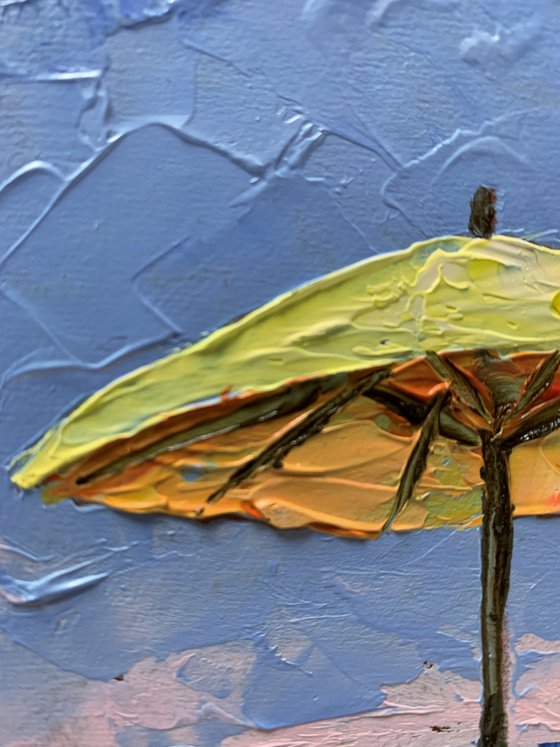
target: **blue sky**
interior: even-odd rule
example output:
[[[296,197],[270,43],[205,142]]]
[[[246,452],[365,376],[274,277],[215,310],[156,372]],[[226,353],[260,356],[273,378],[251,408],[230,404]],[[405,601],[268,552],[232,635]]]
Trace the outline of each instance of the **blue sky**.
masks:
[[[500,230],[558,247],[560,89],[557,5],[549,2],[425,0],[421,2],[338,0],[124,2],[38,0],[5,6],[0,16],[0,212],[0,316],[4,321],[0,360],[0,454],[3,464],[82,398],[119,375],[167,353],[295,285],[372,254],[392,251],[437,234],[466,233],[469,197],[480,182],[498,189]],[[387,536],[374,543],[353,542],[302,532],[281,535],[263,527],[235,522],[198,526],[167,518],[129,517],[104,510],[85,511],[69,504],[45,508],[35,495],[17,495],[3,474],[0,497],[0,629],[5,637],[0,694],[24,701],[51,669],[104,682],[151,655],[162,660],[175,652],[231,642],[247,643],[255,657],[243,691],[243,712],[248,721],[267,728],[372,709],[381,704],[383,684],[409,682],[428,660],[471,679],[478,678],[478,530]],[[518,520],[509,622],[513,638],[532,633],[548,640],[560,639],[556,569],[558,521]],[[200,723],[196,747],[212,747],[228,734]],[[294,658],[282,651],[283,635],[299,643]],[[33,652],[35,685],[30,686],[24,658]],[[36,595],[31,604],[14,605],[14,596]],[[41,711],[36,718],[39,733],[48,719]],[[519,657],[516,676],[531,664]]]

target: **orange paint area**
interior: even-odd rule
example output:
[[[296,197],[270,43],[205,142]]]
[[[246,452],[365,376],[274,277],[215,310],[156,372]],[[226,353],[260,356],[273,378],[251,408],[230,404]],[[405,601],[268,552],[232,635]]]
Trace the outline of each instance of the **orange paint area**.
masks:
[[[437,392],[449,388],[450,398],[440,432],[431,446],[425,471],[417,483],[412,496],[391,527],[397,532],[444,526],[465,527],[480,524],[482,487],[480,448],[469,437],[491,427],[429,362],[421,358],[397,367],[371,392],[362,393],[336,412],[321,430],[289,450],[281,459],[269,462],[229,488],[214,504],[206,501],[242,468],[275,446],[279,439],[347,388],[363,380],[364,372],[318,386],[282,412],[281,404],[311,382],[296,381],[291,388],[255,397],[236,398],[224,393],[218,402],[167,421],[129,438],[120,438],[67,469],[63,474],[51,475],[44,487],[45,500],[71,498],[136,513],[158,512],[205,520],[226,514],[259,520],[280,528],[308,527],[340,535],[362,538],[377,537],[390,514],[401,477],[422,430],[422,417],[410,418],[403,409],[411,404],[426,411]],[[560,431],[514,447],[511,458],[511,491],[516,515],[544,515],[560,511]],[[505,358],[490,353],[468,352],[444,356],[444,360],[468,380],[489,413],[494,414],[505,398],[510,409],[523,392],[529,377],[546,358],[543,354],[524,353]],[[548,389],[531,403],[532,413],[560,393],[560,375],[556,377]],[[521,417],[511,416],[512,429]]]

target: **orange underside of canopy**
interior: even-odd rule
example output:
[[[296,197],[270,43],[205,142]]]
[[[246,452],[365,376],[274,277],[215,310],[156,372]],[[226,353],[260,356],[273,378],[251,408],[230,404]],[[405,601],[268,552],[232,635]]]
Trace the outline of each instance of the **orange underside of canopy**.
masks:
[[[44,493],[48,500],[71,498],[136,513],[160,512],[191,518],[208,519],[226,514],[261,520],[279,528],[309,527],[344,536],[372,538],[379,534],[390,512],[403,469],[422,427],[413,425],[385,405],[361,395],[338,412],[321,431],[291,450],[278,466],[267,466],[227,491],[218,502],[208,505],[205,501],[240,468],[337,392],[332,389],[296,413],[263,421],[198,440],[191,444],[156,447],[163,440],[247,405],[247,400],[228,400],[158,425],[132,438],[115,441],[46,481]],[[394,522],[392,530],[405,531],[445,526],[466,527],[480,524],[482,487],[480,450],[440,436],[433,442],[425,473],[418,482],[412,498]],[[560,511],[560,431],[515,447],[511,457],[511,495],[516,515],[551,515]],[[426,404],[440,387],[445,386],[425,360],[416,360],[392,371],[389,384],[393,389]],[[507,375],[521,383],[543,358],[543,354],[525,353],[503,360],[489,375]],[[473,380],[484,399],[490,396],[470,353],[453,355],[453,360]],[[539,400],[554,398],[560,394],[560,376]],[[149,457],[141,456],[149,446]]]

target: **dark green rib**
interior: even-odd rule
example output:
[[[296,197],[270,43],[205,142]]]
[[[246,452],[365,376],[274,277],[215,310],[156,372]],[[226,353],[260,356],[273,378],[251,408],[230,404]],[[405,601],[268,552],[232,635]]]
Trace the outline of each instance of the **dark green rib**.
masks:
[[[159,440],[134,452],[122,456],[92,472],[78,478],[77,483],[81,485],[120,471],[129,466],[154,458],[162,452],[183,448],[202,439],[229,432],[261,422],[271,418],[280,417],[290,414],[306,407],[313,403],[321,393],[337,385],[334,376],[332,382],[328,380],[311,381],[302,383],[283,391],[247,404],[243,407],[229,414],[179,432]]]
[[[391,511],[382,528],[382,533],[390,530],[395,520],[412,498],[415,487],[425,470],[430,449],[433,442],[438,435],[440,414],[449,395],[447,391],[437,393],[435,398],[422,427],[420,434],[409,456],[400,479],[397,491]]]
[[[206,503],[210,504],[218,501],[231,489],[239,485],[251,477],[259,470],[272,464],[277,464],[295,447],[303,443],[312,436],[320,432],[334,415],[353,400],[378,383],[389,375],[389,369],[383,369],[369,375],[356,385],[346,388],[308,415],[255,457],[242,466],[218,489],[207,498]]]
[[[438,375],[443,379],[451,383],[454,394],[465,404],[484,418],[488,420],[488,414],[485,406],[478,392],[472,385],[468,378],[462,373],[458,367],[449,360],[439,356],[433,351],[427,351],[426,355],[426,359]]]
[[[510,449],[522,443],[528,442],[545,436],[560,428],[560,405],[558,400],[554,400],[549,404],[547,404],[534,413],[523,418],[516,430],[507,437],[497,436],[496,440],[501,442]]]
[[[383,405],[388,409],[404,418],[412,425],[420,424],[424,421],[431,406],[402,393],[392,390],[387,386],[374,387],[363,394],[365,396]],[[445,406],[440,413],[439,428],[441,435],[464,445],[471,446],[480,446],[480,438],[476,431],[454,418],[450,408]]]
[[[555,351],[537,367],[528,378],[525,390],[510,412],[510,416],[522,411],[547,390],[550,386],[560,365],[560,351]]]

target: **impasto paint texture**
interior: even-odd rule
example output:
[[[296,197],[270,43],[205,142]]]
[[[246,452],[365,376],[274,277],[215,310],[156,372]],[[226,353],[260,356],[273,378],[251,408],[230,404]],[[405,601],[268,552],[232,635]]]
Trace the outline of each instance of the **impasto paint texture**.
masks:
[[[295,288],[351,265],[371,269],[375,295],[404,306],[411,293],[394,286],[391,272],[402,273],[395,251],[437,237],[466,235],[471,195],[480,183],[497,188],[500,236],[488,243],[456,237],[438,241],[450,275],[430,273],[430,252],[414,249],[430,295],[417,288],[413,327],[431,319],[463,335],[464,347],[501,347],[521,381],[542,360],[521,355],[524,346],[546,355],[557,326],[558,258],[541,246],[558,247],[560,20],[555,3],[369,0],[286,0],[273,4],[248,0],[79,2],[0,2],[0,320],[0,449],[3,466],[48,433],[39,450],[18,466],[21,485],[30,488],[61,468],[112,453],[122,462],[125,491],[133,484],[135,467],[118,448],[120,436],[145,432],[149,419],[193,401],[235,421],[235,401],[253,387],[255,408],[283,387],[282,364],[268,380],[257,358],[265,336],[269,357],[308,347],[291,373],[304,378],[325,367],[332,377],[368,370],[374,350],[386,349],[387,363],[406,348],[414,359],[437,346],[437,330],[427,327],[424,347],[413,347],[406,323],[385,331],[393,316],[379,309],[343,351],[322,350],[300,336],[349,321],[333,288],[326,306],[312,304],[286,329],[271,322],[253,348],[226,343],[239,374],[230,393],[219,387],[220,368],[189,381],[174,401],[178,381],[145,373],[149,396],[137,412],[107,398],[105,415],[87,399],[143,366],[176,360],[179,376],[196,370],[196,355],[176,352],[197,339],[210,350],[214,332],[235,320]],[[480,710],[480,535],[477,524],[479,466],[466,445],[439,446],[429,480],[472,486],[455,517],[436,501],[402,529],[448,523],[455,526],[389,533],[367,543],[298,528],[281,532],[253,521],[190,522],[159,514],[138,516],[96,505],[83,481],[81,500],[41,504],[38,489],[23,493],[3,472],[0,511],[0,743],[8,747],[217,747],[415,745],[463,747],[477,739]],[[508,616],[510,744],[531,747],[560,741],[560,597],[557,583],[559,519],[517,518]],[[302,444],[310,470],[319,458],[350,472],[367,468],[354,444],[376,443],[390,466],[414,436],[396,418],[377,422],[379,402],[366,397],[353,402],[353,416],[328,425],[349,434],[347,448]],[[556,512],[558,448],[549,435],[513,451],[513,490],[519,514]],[[264,421],[244,443],[220,433],[207,444],[226,465],[271,436]],[[161,477],[195,490],[203,454],[189,450],[178,463],[152,465]],[[470,315],[484,303],[496,311],[467,329],[452,301],[465,281]],[[346,384],[333,380],[319,393],[298,389],[298,412],[309,396],[328,397]],[[279,510],[274,521],[299,526],[314,522]],[[522,500],[537,481],[543,486],[535,511]],[[423,305],[440,294],[442,305],[423,318]],[[157,417],[149,425],[159,437],[173,438]],[[51,481],[52,491],[67,495],[69,486]],[[125,507],[126,494],[115,490],[117,507]]]
[[[69,497],[139,513],[165,512],[190,518],[207,519],[230,513],[263,520],[281,529],[309,526],[348,536],[371,538],[390,528],[403,531],[449,525],[469,527],[481,522],[481,432],[489,429],[495,407],[511,401],[511,412],[499,429],[504,442],[523,446],[511,463],[511,493],[516,516],[556,514],[560,509],[560,442],[556,427],[556,398],[560,389],[559,356],[543,352],[555,347],[560,337],[560,252],[502,236],[485,241],[454,237],[423,242],[406,251],[365,260],[286,294],[186,348],[117,380],[83,403],[15,461],[14,483],[26,489],[44,483],[46,500]],[[441,410],[426,458],[429,465],[398,512],[400,477],[421,442],[431,402],[451,388],[453,395]],[[468,379],[454,390],[453,373]]]

